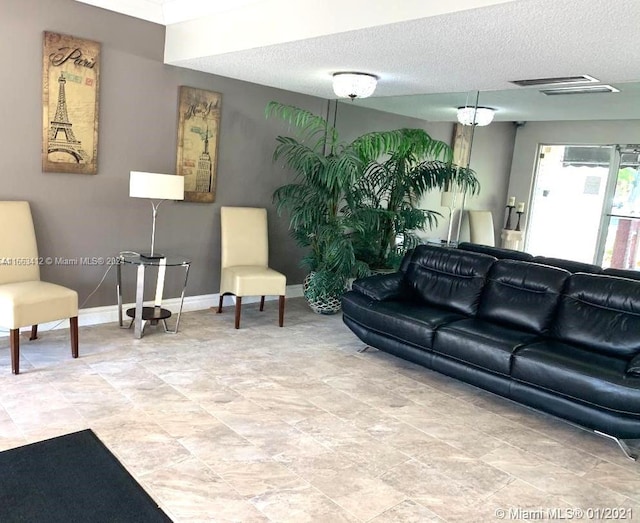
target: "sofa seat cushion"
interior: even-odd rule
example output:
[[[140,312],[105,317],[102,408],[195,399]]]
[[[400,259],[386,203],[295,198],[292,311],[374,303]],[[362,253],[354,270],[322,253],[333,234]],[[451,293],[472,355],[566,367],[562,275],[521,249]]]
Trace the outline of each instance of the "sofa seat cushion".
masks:
[[[465,319],[440,327],[436,333],[433,346],[433,351],[447,356],[502,375],[509,376],[511,369],[511,356],[514,350],[535,340],[537,335],[477,319]]]
[[[521,348],[514,354],[512,366],[512,378],[593,406],[625,414],[640,416],[640,377],[625,375],[627,361],[623,359],[604,355],[556,341],[543,341]]]
[[[402,301],[390,301],[382,302],[373,300],[358,292],[350,291],[343,296],[342,302],[343,314],[349,318],[372,330],[423,349],[431,349],[434,331],[441,325],[464,318],[460,314],[426,305],[418,302]]]

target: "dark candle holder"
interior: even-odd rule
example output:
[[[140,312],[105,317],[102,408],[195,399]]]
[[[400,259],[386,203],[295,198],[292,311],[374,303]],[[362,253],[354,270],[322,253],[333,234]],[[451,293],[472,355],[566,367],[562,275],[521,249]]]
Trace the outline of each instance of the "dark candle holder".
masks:
[[[521,223],[521,216],[525,213],[522,211],[518,211],[517,213],[518,217],[516,226],[515,230],[518,231],[520,231]]]
[[[515,205],[511,206],[512,205],[507,205],[507,208],[508,212],[505,227],[506,230],[510,230],[512,229],[511,222],[512,216],[512,212],[515,207]]]

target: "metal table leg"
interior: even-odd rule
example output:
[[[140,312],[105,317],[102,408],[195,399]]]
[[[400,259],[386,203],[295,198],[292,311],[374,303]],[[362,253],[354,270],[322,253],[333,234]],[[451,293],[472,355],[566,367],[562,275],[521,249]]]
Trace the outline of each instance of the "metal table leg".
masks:
[[[122,275],[121,266],[122,262],[118,261],[116,269],[117,277],[117,293],[118,315],[118,320],[120,328],[125,328],[123,324],[123,312],[122,308],[123,304],[122,295]]]
[[[134,329],[134,334],[136,338],[142,338],[145,322],[143,318],[144,284],[145,264],[139,264],[137,270],[137,277],[136,300],[135,308]]]
[[[180,307],[177,316],[175,328],[174,330],[169,330],[167,327],[166,321],[164,321],[164,326],[165,332],[175,334],[178,332],[181,314],[183,307],[184,298],[188,279],[190,264],[185,264],[185,277],[182,291],[181,296]]]

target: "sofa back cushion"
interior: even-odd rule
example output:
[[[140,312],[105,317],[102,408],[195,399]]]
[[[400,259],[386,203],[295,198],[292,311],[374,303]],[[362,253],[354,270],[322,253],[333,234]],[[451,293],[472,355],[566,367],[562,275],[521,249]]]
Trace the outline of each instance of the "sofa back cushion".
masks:
[[[509,260],[498,260],[491,268],[481,298],[477,316],[486,320],[540,334],[547,330],[557,307],[561,291],[570,273],[563,269],[521,261]]]
[[[541,256],[536,256],[531,260],[536,263],[557,267],[567,270],[572,273],[576,273],[580,272],[584,273],[597,274],[602,272],[602,268],[597,265],[571,260]]]
[[[521,251],[491,246],[483,245],[467,242],[461,242],[458,246],[459,249],[487,254],[488,254],[497,258],[498,259],[509,259],[527,261],[531,260],[534,256],[532,254]]]
[[[640,270],[623,269],[611,268],[607,268],[603,270],[603,274],[613,276],[631,279],[636,280],[640,280]]]
[[[460,250],[455,248],[421,245],[415,249],[405,273],[405,281],[411,288],[415,296],[430,305],[441,307],[468,315],[475,315],[482,288],[491,265],[497,260],[493,257],[488,255]]]
[[[559,340],[577,344],[598,352],[613,356],[627,358],[640,352],[640,282],[605,275],[575,274],[570,276],[560,299],[559,307],[551,328],[551,335]]]
[[[401,261],[399,268],[399,272],[404,273],[402,274],[406,273],[408,267],[412,256],[413,256],[413,253],[414,249],[409,249],[404,255]]]

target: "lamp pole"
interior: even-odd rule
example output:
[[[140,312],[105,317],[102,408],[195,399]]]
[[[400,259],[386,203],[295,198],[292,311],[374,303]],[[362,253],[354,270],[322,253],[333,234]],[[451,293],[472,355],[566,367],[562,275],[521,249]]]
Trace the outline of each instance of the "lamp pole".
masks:
[[[154,249],[155,243],[155,235],[157,214],[159,206],[166,200],[160,200],[155,202],[151,199],[152,211],[152,226],[151,245],[151,249],[150,254],[147,258],[152,258],[156,257]],[[162,256],[157,256],[160,257]]]

